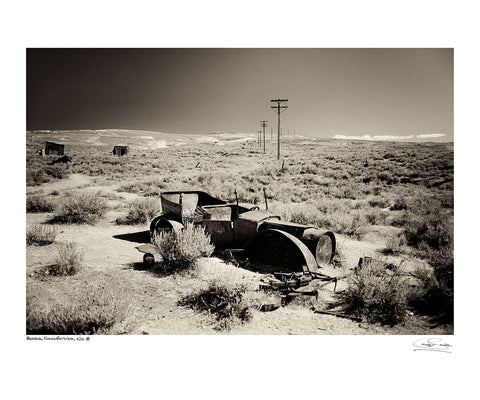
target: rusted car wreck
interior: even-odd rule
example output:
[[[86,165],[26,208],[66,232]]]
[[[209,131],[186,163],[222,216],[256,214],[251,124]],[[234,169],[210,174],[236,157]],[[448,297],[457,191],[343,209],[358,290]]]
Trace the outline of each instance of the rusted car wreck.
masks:
[[[217,250],[234,249],[240,249],[248,254],[249,259],[257,263],[273,266],[279,271],[285,272],[314,273],[323,265],[328,264],[334,256],[336,245],[335,236],[331,231],[324,232],[313,226],[304,225],[280,220],[280,216],[254,206],[241,205],[236,201],[230,203],[211,196],[203,191],[174,191],[161,194],[162,214],[154,218],[150,225],[150,232],[151,236],[163,231],[181,230],[184,223],[189,222],[202,226],[209,235]]]

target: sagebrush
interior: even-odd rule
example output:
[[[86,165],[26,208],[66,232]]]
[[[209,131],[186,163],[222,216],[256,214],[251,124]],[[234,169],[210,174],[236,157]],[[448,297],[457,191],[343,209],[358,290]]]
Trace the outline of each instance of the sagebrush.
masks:
[[[340,302],[346,313],[360,319],[373,323],[379,322],[383,324],[394,325],[404,321],[407,314],[408,306],[410,300],[413,293],[410,285],[401,268],[396,267],[392,268],[386,268],[390,266],[381,260],[372,259],[357,268],[355,272],[350,279],[348,288],[339,294]]]
[[[39,194],[28,194],[26,200],[26,211],[32,213],[51,212],[54,210],[54,206],[52,202],[48,198],[47,196]]]
[[[65,199],[60,205],[54,216],[52,222],[71,224],[80,224],[84,223],[93,224],[104,216],[108,208],[104,199],[91,193],[84,193],[80,194],[73,194]]]
[[[233,325],[238,322],[242,323],[250,321],[252,317],[251,305],[245,298],[245,294],[247,290],[247,286],[242,284],[234,284],[228,285],[213,281],[208,284],[207,289],[202,289],[192,294],[185,296],[179,301],[179,305],[183,306],[187,306],[195,310],[206,312],[213,315],[216,320],[216,329],[223,330],[230,330]]]
[[[195,226],[191,223],[187,223],[184,228],[180,231],[161,232],[153,237],[153,242],[157,248],[162,257],[161,270],[166,273],[175,272],[180,272],[194,268],[198,259],[202,257],[208,257],[214,252],[214,247],[211,243],[209,235],[205,233],[204,228]]]
[[[57,231],[56,227],[45,225],[38,224],[34,224],[27,229],[26,234],[26,245],[39,245],[41,246],[46,245],[53,243],[57,235]]]
[[[387,254],[394,255],[398,255],[407,243],[405,236],[402,231],[402,233],[395,234],[388,236],[385,243],[385,247],[382,251],[382,253]]]
[[[158,199],[152,197],[143,198],[134,200],[133,202],[129,204],[128,209],[127,215],[123,218],[119,218],[116,220],[117,224],[126,224],[131,225],[149,223],[159,212],[159,203]]]
[[[84,335],[118,333],[123,333],[130,328],[133,321],[134,311],[131,305],[131,301],[121,292],[109,289],[105,286],[89,286],[76,298],[71,299],[66,303],[58,303],[54,305],[47,311],[41,310],[33,299],[27,298],[26,334],[47,335]],[[118,332],[111,332],[116,328]]]
[[[84,254],[83,250],[78,247],[77,243],[73,242],[67,242],[69,243],[62,244],[59,250],[55,263],[47,267],[46,271],[49,275],[58,276],[64,276],[75,275],[81,270],[83,266]]]
[[[454,309],[454,264],[453,251],[451,247],[443,247],[442,249],[430,252],[429,261],[431,269],[421,268],[417,268],[415,274],[421,282],[421,286],[417,297],[413,299],[413,304],[418,312],[431,316],[440,322],[453,323]]]

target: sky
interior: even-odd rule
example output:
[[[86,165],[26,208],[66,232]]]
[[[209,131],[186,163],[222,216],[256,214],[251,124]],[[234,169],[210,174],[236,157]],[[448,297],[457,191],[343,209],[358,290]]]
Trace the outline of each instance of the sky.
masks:
[[[46,129],[60,130],[73,129],[134,129],[176,133],[248,132],[257,133],[261,120],[268,120],[269,129],[277,130],[277,114],[271,107],[271,99],[288,99],[287,108],[281,115],[283,134],[294,133],[321,138],[353,138],[370,140],[453,141],[453,48],[396,48],[392,49],[372,48],[292,48],[212,48],[115,48],[66,49],[28,48],[27,53],[27,130]]]

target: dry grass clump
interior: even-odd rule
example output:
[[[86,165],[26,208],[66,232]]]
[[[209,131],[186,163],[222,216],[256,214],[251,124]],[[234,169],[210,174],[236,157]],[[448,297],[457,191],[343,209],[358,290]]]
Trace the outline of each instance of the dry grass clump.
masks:
[[[408,304],[413,295],[413,290],[400,268],[387,269],[388,265],[382,261],[373,259],[358,267],[355,273],[350,279],[350,284],[347,289],[339,294],[340,302],[346,313],[360,319],[364,319],[371,323],[378,322],[384,324],[394,325],[404,321],[407,314],[407,310]]]
[[[133,318],[133,310],[130,300],[121,292],[102,286],[89,286],[76,298],[67,303],[56,304],[48,311],[42,311],[33,299],[27,299],[26,330],[28,334],[59,335],[82,335],[124,333],[130,329]]]
[[[58,276],[68,276],[77,274],[81,269],[83,265],[84,255],[83,251],[79,249],[77,244],[73,242],[69,242],[62,245],[58,251],[58,255],[56,259],[55,264],[48,266],[45,272],[49,275]]]
[[[173,231],[169,232],[162,232],[154,237],[153,241],[162,257],[163,261],[160,266],[161,272],[165,273],[180,272],[193,269],[200,258],[204,257],[208,257],[214,252],[214,247],[210,241],[210,236],[206,234],[203,228],[195,226],[191,223],[187,223],[182,231],[177,232]]]
[[[201,289],[189,295],[183,297],[178,303],[181,306],[189,307],[197,311],[206,312],[214,316],[216,320],[216,324],[215,329],[222,330],[230,330],[235,323],[244,323],[250,321],[252,317],[252,305],[244,298],[248,287],[244,284],[228,284],[211,281],[206,289]]]
[[[26,202],[26,211],[32,213],[51,212],[54,210],[54,206],[52,202],[44,195],[38,194],[27,195]]]
[[[44,245],[48,245],[54,242],[57,233],[57,229],[52,226],[38,224],[34,224],[26,230],[26,245],[38,245],[40,246]]]
[[[91,193],[82,193],[80,194],[73,194],[66,198],[55,213],[54,217],[51,221],[56,223],[77,224],[87,223],[92,224],[104,216],[107,210],[107,206],[104,199]]]
[[[147,223],[151,221],[154,216],[158,215],[160,207],[159,206],[159,200],[148,196],[147,198],[143,198],[134,200],[133,202],[129,204],[128,209],[127,215],[123,218],[119,218],[116,220],[117,224],[124,224],[131,225]]]

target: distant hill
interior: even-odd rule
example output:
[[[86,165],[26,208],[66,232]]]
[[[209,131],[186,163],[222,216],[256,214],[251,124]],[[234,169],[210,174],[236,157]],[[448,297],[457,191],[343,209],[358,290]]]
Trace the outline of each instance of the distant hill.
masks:
[[[97,130],[49,130],[27,131],[27,135],[38,137],[40,136],[41,140],[51,141],[66,144],[84,144],[89,143],[93,145],[112,147],[116,145],[123,145],[130,146],[141,149],[160,149],[162,148],[180,146],[194,142],[221,146],[233,142],[243,142],[256,140],[256,134],[229,132],[219,132],[208,134],[193,134],[169,133],[153,131],[137,130],[115,129],[101,129]]]

